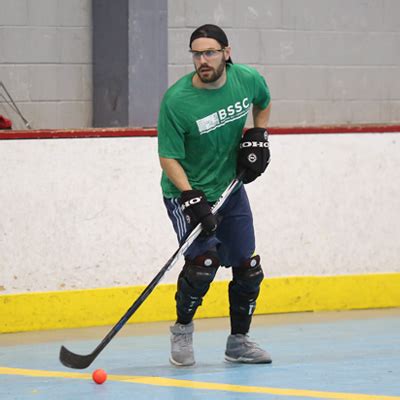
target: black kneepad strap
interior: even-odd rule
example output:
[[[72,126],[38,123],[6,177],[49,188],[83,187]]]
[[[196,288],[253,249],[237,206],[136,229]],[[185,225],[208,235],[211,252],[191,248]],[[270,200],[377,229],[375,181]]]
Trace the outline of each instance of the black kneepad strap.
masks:
[[[205,267],[210,267],[217,268],[220,266],[220,262],[216,251],[208,251],[201,255],[200,255],[191,260],[187,259],[185,263],[185,265],[193,265]]]
[[[256,255],[244,261],[239,267],[241,269],[252,268],[256,267],[260,265],[260,256],[258,255]]]

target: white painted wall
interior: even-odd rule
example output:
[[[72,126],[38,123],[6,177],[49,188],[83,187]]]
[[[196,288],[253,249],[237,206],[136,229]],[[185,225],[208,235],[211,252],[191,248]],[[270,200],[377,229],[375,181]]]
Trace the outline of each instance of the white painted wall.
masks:
[[[177,247],[174,234],[162,203],[159,185],[160,171],[157,158],[156,138],[116,138],[112,139],[24,140],[0,141],[0,293],[13,293],[142,284],[147,284],[161,268]],[[400,271],[400,135],[388,134],[305,135],[271,137],[272,162],[267,172],[259,181],[247,186],[254,210],[258,248],[267,276],[343,274]],[[174,282],[180,269],[178,265],[165,276],[164,282]],[[220,270],[216,279],[227,279],[229,271]]]

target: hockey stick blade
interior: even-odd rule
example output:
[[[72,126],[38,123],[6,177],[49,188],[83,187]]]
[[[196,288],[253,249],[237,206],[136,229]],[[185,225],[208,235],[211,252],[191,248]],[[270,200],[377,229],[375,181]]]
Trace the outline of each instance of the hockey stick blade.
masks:
[[[97,355],[92,353],[87,355],[79,355],[74,353],[70,351],[65,347],[61,346],[59,358],[63,365],[70,368],[79,369],[84,369],[91,365]]]
[[[188,248],[200,234],[202,229],[199,223],[188,235],[179,247],[131,306],[104,338],[91,354],[83,355],[73,353],[64,346],[60,347],[59,360],[64,366],[75,369],[85,369],[93,362],[100,353],[125,324],[135,312],[151,293],[168,270],[172,268],[181,256],[185,253]],[[230,184],[212,208],[212,212],[215,214],[240,182],[243,175],[241,172]]]

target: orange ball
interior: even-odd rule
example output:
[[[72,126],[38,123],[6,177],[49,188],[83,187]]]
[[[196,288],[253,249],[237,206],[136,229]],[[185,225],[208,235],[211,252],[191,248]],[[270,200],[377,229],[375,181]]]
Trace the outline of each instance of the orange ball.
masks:
[[[93,381],[98,384],[102,384],[106,381],[107,377],[107,373],[102,369],[96,369],[92,374]]]

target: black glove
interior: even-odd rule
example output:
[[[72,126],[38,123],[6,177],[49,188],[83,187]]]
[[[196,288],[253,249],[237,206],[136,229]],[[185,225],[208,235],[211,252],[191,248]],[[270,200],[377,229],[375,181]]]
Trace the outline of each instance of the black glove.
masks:
[[[194,227],[199,223],[201,223],[203,228],[202,234],[207,236],[211,235],[216,232],[217,226],[217,219],[215,215],[211,213],[211,208],[206,199],[205,195],[202,191],[198,190],[189,190],[181,192],[180,200],[181,208],[183,212],[188,223]]]
[[[263,128],[250,128],[245,133],[240,143],[238,154],[237,172],[239,173],[244,170],[244,174],[242,180],[245,184],[253,181],[265,171],[270,161],[270,155],[268,137],[268,132]]]

